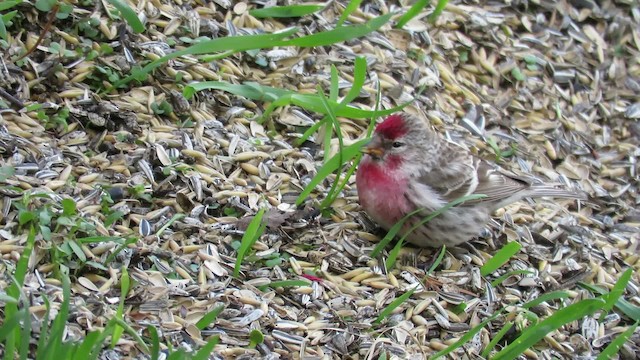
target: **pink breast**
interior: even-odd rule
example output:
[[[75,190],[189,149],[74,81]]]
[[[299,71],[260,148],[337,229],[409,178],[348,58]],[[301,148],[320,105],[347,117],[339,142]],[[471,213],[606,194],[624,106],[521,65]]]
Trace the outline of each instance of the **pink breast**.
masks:
[[[361,206],[373,219],[385,228],[389,228],[409,211],[410,205],[404,196],[407,179],[394,169],[385,169],[377,163],[366,156],[361,162],[357,172],[356,183]]]

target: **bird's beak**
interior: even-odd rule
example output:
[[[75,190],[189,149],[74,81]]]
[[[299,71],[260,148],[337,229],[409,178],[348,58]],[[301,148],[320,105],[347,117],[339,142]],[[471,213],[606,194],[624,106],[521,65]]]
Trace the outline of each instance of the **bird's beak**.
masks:
[[[361,149],[361,152],[368,154],[376,158],[377,158],[381,157],[384,153],[383,149],[375,142],[373,144],[371,140],[365,144]]]

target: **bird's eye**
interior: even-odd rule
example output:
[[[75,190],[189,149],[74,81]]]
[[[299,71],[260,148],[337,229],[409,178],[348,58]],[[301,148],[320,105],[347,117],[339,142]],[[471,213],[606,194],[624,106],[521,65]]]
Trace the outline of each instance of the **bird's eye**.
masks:
[[[404,143],[396,141],[397,142],[393,142],[392,146],[395,148],[398,148],[403,146],[404,144]]]

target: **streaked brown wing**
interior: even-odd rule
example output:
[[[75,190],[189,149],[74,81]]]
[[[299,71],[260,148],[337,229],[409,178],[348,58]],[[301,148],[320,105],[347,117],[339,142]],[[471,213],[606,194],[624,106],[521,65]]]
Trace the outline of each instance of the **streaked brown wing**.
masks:
[[[512,196],[516,193],[528,187],[528,183],[511,176],[487,162],[472,155],[454,144],[447,143],[443,150],[443,154],[440,158],[440,164],[431,172],[422,174],[418,180],[438,192],[442,199],[449,202],[464,196],[475,194],[483,194],[488,197],[477,200],[466,202],[467,205],[479,202],[500,202]]]

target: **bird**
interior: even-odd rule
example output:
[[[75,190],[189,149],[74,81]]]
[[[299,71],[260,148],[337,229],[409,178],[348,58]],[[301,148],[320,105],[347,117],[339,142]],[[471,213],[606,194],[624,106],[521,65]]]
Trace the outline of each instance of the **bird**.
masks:
[[[518,176],[474,155],[458,144],[448,141],[421,118],[405,112],[391,114],[377,125],[369,142],[361,148],[363,154],[356,173],[356,184],[360,205],[370,217],[382,227],[388,230],[408,214],[416,212],[405,220],[399,232],[409,242],[420,247],[457,246],[478,236],[486,226],[495,210],[528,197],[547,197],[585,199],[585,194],[552,184],[538,183]],[[424,224],[418,225],[423,219],[453,201],[465,197],[470,199],[445,211]]]

